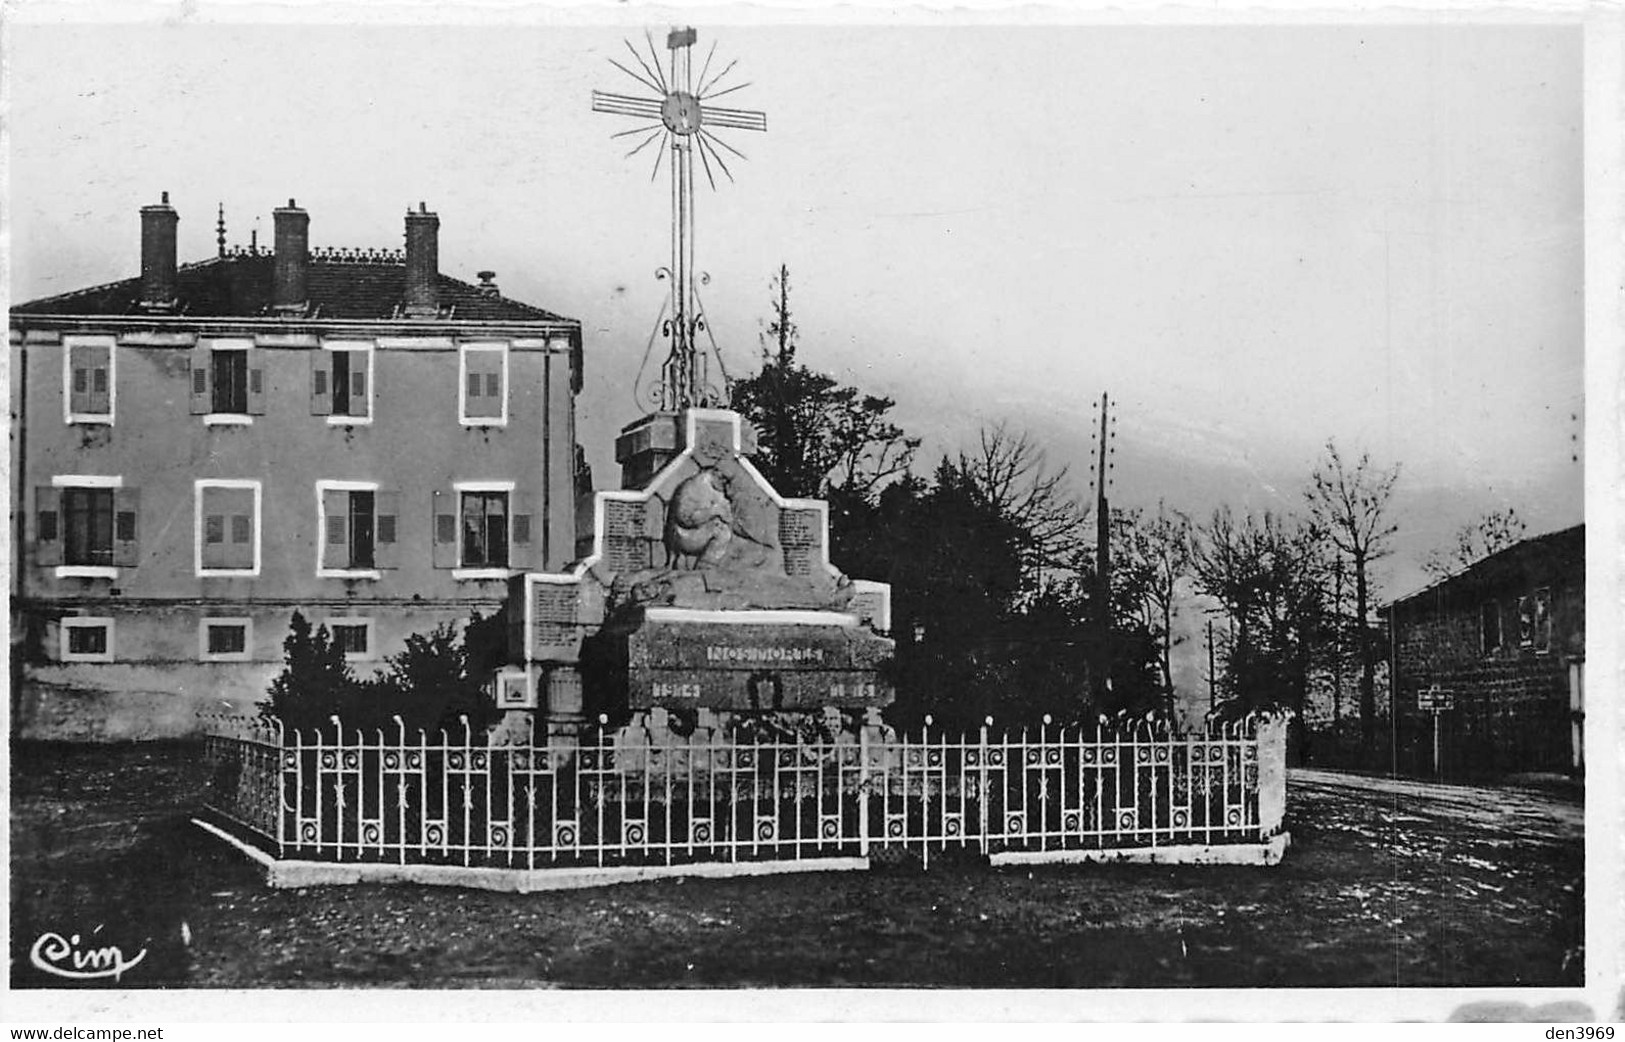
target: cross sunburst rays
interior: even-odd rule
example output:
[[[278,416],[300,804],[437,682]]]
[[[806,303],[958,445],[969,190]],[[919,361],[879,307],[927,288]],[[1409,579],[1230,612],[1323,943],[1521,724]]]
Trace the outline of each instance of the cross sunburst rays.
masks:
[[[664,66],[650,34],[645,32],[646,56],[629,41],[623,41],[631,61],[616,56],[609,59],[612,65],[652,93],[640,96],[593,90],[592,110],[639,119],[640,125],[612,134],[611,138],[631,138],[634,142],[625,157],[632,158],[655,144],[651,181],[657,178],[666,154],[686,138],[691,143],[713,191],[717,186],[713,167],[733,182],[734,178],[723,152],[738,159],[747,159],[741,150],[723,138],[718,130],[766,131],[766,116],[763,112],[715,105],[714,100],[751,86],[751,82],[727,83],[738,63],[736,58],[714,74],[710,73],[717,47],[714,41],[697,77],[693,76],[688,51],[693,41],[691,33],[674,32],[668,40],[670,54]]]

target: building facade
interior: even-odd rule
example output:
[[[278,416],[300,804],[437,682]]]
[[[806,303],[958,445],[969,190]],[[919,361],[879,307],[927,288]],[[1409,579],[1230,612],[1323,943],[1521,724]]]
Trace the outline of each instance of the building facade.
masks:
[[[308,214],[293,203],[276,210],[274,250],[225,249],[201,263],[176,264],[176,211],[164,202],[141,210],[142,273],[136,278],[18,305],[10,313],[13,502],[13,721],[23,737],[90,739],[153,738],[191,733],[199,710],[251,710],[282,665],[282,645],[294,610],[329,628],[363,674],[402,646],[407,635],[501,608],[511,575],[563,566],[575,556],[576,478],[574,403],[583,376],[580,323],[501,296],[488,271],[475,286],[438,271],[439,219],[422,206],[406,215],[404,250],[312,250]]]
[[[1383,610],[1391,628],[1391,660],[1396,682],[1395,754],[1402,770],[1450,775],[1536,771],[1579,771],[1583,766],[1583,701],[1585,645],[1585,534],[1583,525],[1517,543]]]

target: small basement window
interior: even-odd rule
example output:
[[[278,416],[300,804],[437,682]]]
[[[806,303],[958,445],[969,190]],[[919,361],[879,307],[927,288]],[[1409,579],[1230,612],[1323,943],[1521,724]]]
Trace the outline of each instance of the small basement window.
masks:
[[[205,618],[200,623],[200,659],[204,661],[249,661],[251,657],[250,649],[252,628],[250,618]]]
[[[114,638],[114,624],[111,618],[74,617],[61,619],[61,660],[65,662],[113,662]]]
[[[338,646],[347,660],[363,660],[373,658],[372,647],[372,632],[373,624],[372,619],[342,618],[329,620],[325,623],[334,644]]]

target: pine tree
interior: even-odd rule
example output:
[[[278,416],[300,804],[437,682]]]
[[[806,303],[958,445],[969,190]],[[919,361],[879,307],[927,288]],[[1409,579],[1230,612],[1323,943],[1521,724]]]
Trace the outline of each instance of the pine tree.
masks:
[[[289,633],[283,643],[285,666],[270,686],[268,700],[260,703],[261,715],[278,718],[289,731],[331,728],[333,716],[344,717],[351,712],[358,694],[358,685],[341,648],[323,625],[313,630],[301,612],[295,610],[291,620]]]

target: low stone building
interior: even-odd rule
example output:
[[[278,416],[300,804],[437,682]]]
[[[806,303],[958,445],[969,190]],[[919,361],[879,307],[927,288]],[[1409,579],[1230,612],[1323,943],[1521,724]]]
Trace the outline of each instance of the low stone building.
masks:
[[[1528,771],[1579,771],[1583,765],[1583,681],[1585,650],[1585,531],[1582,525],[1519,542],[1383,609],[1384,620],[1391,626],[1391,667],[1396,678],[1395,755],[1401,771],[1461,776]]]
[[[414,633],[502,608],[510,576],[562,567],[576,555],[576,461],[574,403],[582,379],[581,323],[502,296],[488,271],[473,285],[439,271],[439,218],[421,205],[405,217],[405,249],[312,249],[307,212],[293,203],[276,210],[274,249],[227,248],[220,226],[218,256],[177,264],[177,211],[164,201],[141,209],[141,275],[11,308],[13,726],[24,737],[84,739],[158,738],[191,732],[199,709],[250,711],[278,670],[292,611],[329,628],[361,673],[369,672]]]

